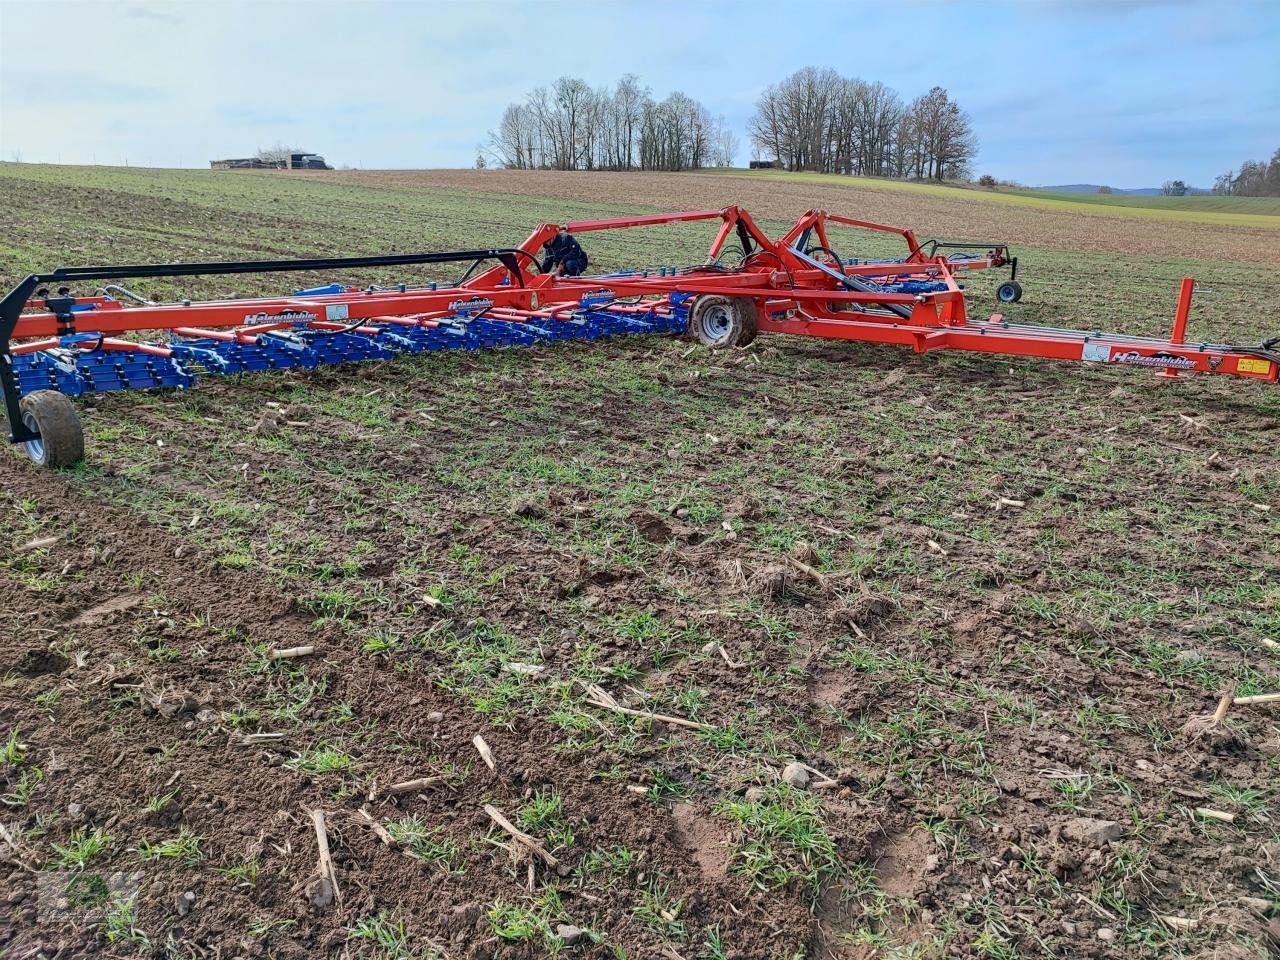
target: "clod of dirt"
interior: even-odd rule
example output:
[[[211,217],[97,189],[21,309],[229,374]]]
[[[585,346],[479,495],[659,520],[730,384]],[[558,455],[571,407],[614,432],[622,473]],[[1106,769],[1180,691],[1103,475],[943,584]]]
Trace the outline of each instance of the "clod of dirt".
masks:
[[[791,786],[799,789],[803,789],[807,787],[810,780],[810,776],[806,768],[801,764],[797,762],[788,763],[783,769],[782,774],[782,779]]]
[[[453,906],[447,915],[446,924],[450,931],[463,932],[473,929],[483,912],[481,906],[475,903],[469,903]]]
[[[511,506],[511,512],[513,516],[530,519],[541,519],[547,517],[547,510],[543,505],[531,499],[523,498],[514,501]]]
[[[315,910],[323,910],[329,907],[334,902],[334,892],[330,881],[325,877],[320,877],[306,886],[305,893],[308,901]]]
[[[770,564],[755,570],[746,582],[747,592],[751,595],[762,599],[779,600],[787,594],[791,581],[787,567],[775,564]]]
[[[157,713],[164,717],[169,718],[181,715],[198,713],[201,707],[200,703],[195,699],[187,695],[182,695],[173,699],[164,698],[155,700],[152,704]]]
[[[17,671],[28,677],[49,674],[59,674],[66,670],[69,665],[69,659],[54,651],[42,648],[33,648],[25,652],[17,662]]]
[[[188,890],[181,894],[175,898],[175,908],[179,916],[186,916],[192,908],[195,902],[196,896],[193,891]]]
[[[869,626],[874,621],[884,618],[894,609],[895,603],[891,598],[873,593],[864,589],[856,598],[842,597],[840,615],[849,624],[864,627]]]
[[[742,496],[731,499],[725,506],[724,512],[727,517],[748,520],[755,520],[761,518],[764,514],[763,504],[757,498],[750,496]]]
[[[767,796],[767,792],[763,787],[757,786],[752,786],[745,791],[744,798],[747,803],[759,803],[764,801]]]
[[[555,932],[557,937],[566,945],[572,946],[580,942],[585,935],[585,931],[576,926],[568,924],[557,924]]]
[[[669,542],[674,536],[674,532],[669,524],[659,515],[650,511],[641,509],[632,512],[627,519],[633,524],[642,538],[652,543],[659,544]]]
[[[1061,826],[1061,836],[1067,840],[1092,846],[1100,846],[1119,839],[1123,836],[1124,830],[1123,825],[1115,821],[1078,817],[1067,820]]]
[[[274,409],[267,409],[249,429],[250,433],[262,435],[271,434],[278,431],[282,420],[282,411]]]

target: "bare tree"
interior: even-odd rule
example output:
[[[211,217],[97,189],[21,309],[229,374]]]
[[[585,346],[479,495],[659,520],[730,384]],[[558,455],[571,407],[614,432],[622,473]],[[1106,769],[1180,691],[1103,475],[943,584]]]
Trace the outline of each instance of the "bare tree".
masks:
[[[274,146],[256,151],[256,158],[264,161],[280,163],[288,161],[291,155],[304,152],[299,147],[289,145],[282,141],[278,141]]]
[[[715,121],[718,128],[718,135],[713,148],[713,162],[716,167],[732,167],[740,149],[740,139],[722,116]]]
[[[968,117],[940,86],[905,106],[897,93],[882,83],[845,78],[830,69],[804,68],[763,91],[748,127],[754,151],[791,169],[878,176],[889,175],[939,179],[967,177],[977,145]]]
[[[1263,161],[1246,161],[1236,170],[1228,171],[1215,179],[1213,194],[1253,197],[1265,196],[1280,197],[1280,147],[1273,154],[1269,162]]]
[[[495,162],[505,167],[515,169],[526,169],[533,166],[532,147],[532,113],[525,107],[518,104],[511,104],[506,107],[497,130],[490,132],[486,148],[489,155]]]
[[[614,169],[628,170],[633,168],[635,161],[635,148],[638,128],[642,120],[644,105],[650,98],[649,88],[641,86],[639,79],[633,74],[626,74],[619,80],[610,102],[610,115],[613,147],[610,166]]]
[[[487,150],[497,164],[516,169],[549,168],[567,170],[689,169],[716,163],[726,156],[731,163],[738,142],[722,118],[713,118],[704,106],[681,92],[673,93],[659,104],[633,74],[622,77],[613,89],[592,90],[583,80],[561,76],[549,88],[539,87],[531,91],[522,104],[509,104],[497,129],[489,134]]]
[[[913,119],[912,132],[916,139],[914,176],[918,179],[931,179],[939,181],[966,177],[973,157],[976,153],[976,144],[967,115],[952,101],[944,88],[936,86],[913,102],[909,109]]]
[[[768,86],[757,102],[756,110],[749,123],[749,135],[754,146],[759,154],[773,159],[789,169],[792,165],[793,159],[791,132],[787,128],[787,121],[783,95],[778,86]]]

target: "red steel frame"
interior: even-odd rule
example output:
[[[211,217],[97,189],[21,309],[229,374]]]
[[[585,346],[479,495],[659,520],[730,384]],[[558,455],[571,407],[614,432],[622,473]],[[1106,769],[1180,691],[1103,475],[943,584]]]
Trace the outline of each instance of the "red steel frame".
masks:
[[[996,314],[985,320],[970,320],[956,273],[1008,263],[1002,246],[981,257],[958,260],[927,254],[911,230],[810,210],[779,239],[770,239],[744,209],[733,206],[722,209],[571,222],[565,225],[576,234],[688,222],[721,220],[705,264],[662,275],[652,272],[601,278],[514,273],[508,266],[496,265],[457,285],[439,289],[357,290],[314,296],[137,306],[102,297],[77,297],[77,303],[94,303],[98,309],[74,313],[74,332],[52,312],[26,312],[18,318],[12,339],[14,354],[49,349],[67,332],[101,334],[101,348],[166,353],[163,344],[141,345],[112,336],[136,331],[167,330],[175,334],[250,342],[259,333],[291,326],[300,318],[318,329],[352,329],[352,323],[431,325],[452,312],[450,306],[467,297],[493,301],[486,315],[512,321],[551,317],[575,308],[583,293],[607,287],[617,299],[675,294],[740,296],[754,303],[761,332],[902,345],[921,353],[942,349],[1140,366],[1173,376],[1183,372],[1213,373],[1277,382],[1280,358],[1268,350],[1217,344],[1187,344],[1185,336],[1194,283],[1184,279],[1169,339],[1013,324]],[[896,234],[904,239],[908,255],[901,261],[845,265],[830,256],[829,224]],[[915,294],[848,288],[863,277],[885,282],[921,278],[946,284],[941,291]],[[561,225],[543,223],[517,249],[533,260]],[[728,270],[715,264],[734,233],[747,253],[739,265]],[[818,237],[823,260],[812,257],[797,245],[812,234]]]

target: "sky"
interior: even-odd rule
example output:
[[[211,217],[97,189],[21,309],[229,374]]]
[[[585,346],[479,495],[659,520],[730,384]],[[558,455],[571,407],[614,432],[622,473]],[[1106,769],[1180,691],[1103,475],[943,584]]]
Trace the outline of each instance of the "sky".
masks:
[[[472,2],[342,2],[328,1],[83,2],[0,0],[0,160],[197,167],[284,141],[323,154],[335,167],[404,168],[473,166],[477,150],[509,102],[565,73],[601,87],[632,71],[660,98],[678,88],[725,117],[741,138],[740,165],[752,155],[746,130],[757,97],[767,85],[808,64],[888,84],[908,99],[940,83],[969,112],[980,146],[975,172],[1030,185],[1088,182],[1133,188],[1179,179],[1200,187],[1247,159],[1268,159],[1280,144],[1280,0],[1021,0],[800,2],[476,0]]]

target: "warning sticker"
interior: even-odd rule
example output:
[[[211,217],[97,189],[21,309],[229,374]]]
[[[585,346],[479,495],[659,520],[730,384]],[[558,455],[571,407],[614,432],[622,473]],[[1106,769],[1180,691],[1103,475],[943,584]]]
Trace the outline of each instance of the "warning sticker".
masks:
[[[1100,362],[1105,363],[1110,361],[1111,346],[1105,342],[1101,343],[1095,342],[1086,342],[1082,348],[1082,360],[1086,362]]]
[[[1237,362],[1237,371],[1240,373],[1252,373],[1265,375],[1271,373],[1272,362],[1262,358],[1240,358]]]

